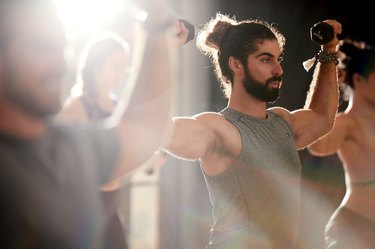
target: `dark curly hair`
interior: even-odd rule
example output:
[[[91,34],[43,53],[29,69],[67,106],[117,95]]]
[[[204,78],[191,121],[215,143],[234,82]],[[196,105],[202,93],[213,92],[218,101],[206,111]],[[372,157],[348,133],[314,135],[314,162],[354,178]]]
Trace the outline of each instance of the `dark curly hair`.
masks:
[[[238,21],[226,15],[218,13],[215,18],[212,18],[199,33],[197,39],[197,46],[203,54],[208,55],[211,59],[215,69],[215,73],[219,81],[225,97],[229,98],[231,91],[231,85],[233,81],[233,74],[228,63],[229,57],[232,56],[239,60],[243,65],[247,66],[247,59],[248,55],[255,52],[259,43],[265,40],[277,40],[281,51],[283,51],[285,44],[285,37],[272,25],[263,20],[257,19]]]

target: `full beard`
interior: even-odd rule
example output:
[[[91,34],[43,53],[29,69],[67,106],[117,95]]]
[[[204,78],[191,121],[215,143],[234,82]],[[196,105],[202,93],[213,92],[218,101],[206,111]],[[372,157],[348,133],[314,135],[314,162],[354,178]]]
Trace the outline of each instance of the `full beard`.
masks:
[[[280,95],[280,91],[279,87],[275,88],[270,88],[270,84],[273,82],[277,81],[281,82],[282,78],[281,76],[275,76],[266,80],[267,81],[263,84],[262,82],[258,81],[251,76],[248,70],[246,70],[245,73],[245,77],[243,80],[243,85],[247,93],[262,101],[264,101],[268,103],[273,103],[278,99]]]
[[[31,116],[38,118],[44,118],[57,113],[61,108],[61,104],[60,99],[58,94],[51,94],[46,99],[42,100],[37,96],[30,91],[20,86],[17,87],[17,82],[8,77],[5,83],[3,91],[3,97],[7,99],[11,103],[19,109]]]

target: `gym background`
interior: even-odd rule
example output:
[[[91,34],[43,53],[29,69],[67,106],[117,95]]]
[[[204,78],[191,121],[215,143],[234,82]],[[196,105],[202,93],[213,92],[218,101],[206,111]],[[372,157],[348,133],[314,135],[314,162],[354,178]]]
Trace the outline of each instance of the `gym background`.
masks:
[[[124,180],[122,191],[122,204],[119,210],[126,229],[130,249],[203,249],[208,242],[211,223],[211,208],[203,177],[197,162],[182,161],[167,155],[163,167],[156,169],[148,168]],[[195,26],[196,32],[218,12],[234,16],[239,20],[251,18],[260,18],[274,24],[286,37],[285,55],[282,64],[284,70],[283,83],[280,97],[273,105],[282,106],[292,111],[303,107],[312,77],[313,70],[306,72],[301,63],[319,52],[320,46],[310,40],[310,29],[314,24],[323,20],[339,18],[344,21],[344,31],[354,38],[365,40],[375,45],[371,8],[362,2],[318,0],[313,1],[269,0],[166,0],[178,18],[186,19]],[[300,236],[302,249],[324,249],[324,226],[332,213],[339,204],[345,192],[344,177],[342,167],[336,155],[320,158],[314,157],[306,150],[299,151],[302,164],[302,214]],[[66,17],[70,19],[71,31],[67,34],[73,46],[67,55],[70,62],[70,73],[67,79],[67,90],[74,81],[76,56],[85,43],[94,32],[93,27],[118,32],[128,41],[131,47],[136,45],[137,41],[132,32],[132,16],[128,10],[120,11],[120,4],[137,3],[137,0],[107,0],[103,6],[101,0],[53,0],[59,3],[60,8],[65,7]],[[179,49],[177,104],[175,108],[175,115],[192,115],[205,111],[221,111],[227,104],[220,91],[209,59],[198,51],[193,40]],[[118,13],[105,16],[104,12],[111,7]],[[109,16],[113,17],[108,23],[99,25],[98,20],[104,20]],[[342,102],[339,107],[342,112],[346,107],[346,103]],[[82,21],[91,27],[84,30]],[[91,13],[92,18],[82,17]],[[79,9],[81,1],[83,9]],[[82,26],[82,30],[74,30]]]

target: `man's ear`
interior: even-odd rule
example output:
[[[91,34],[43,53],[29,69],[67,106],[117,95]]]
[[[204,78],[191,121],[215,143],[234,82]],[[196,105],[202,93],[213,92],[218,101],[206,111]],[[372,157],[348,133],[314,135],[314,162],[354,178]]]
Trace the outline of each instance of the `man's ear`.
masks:
[[[230,69],[236,74],[237,73],[242,72],[243,65],[242,64],[240,61],[232,56],[230,56],[228,61]]]

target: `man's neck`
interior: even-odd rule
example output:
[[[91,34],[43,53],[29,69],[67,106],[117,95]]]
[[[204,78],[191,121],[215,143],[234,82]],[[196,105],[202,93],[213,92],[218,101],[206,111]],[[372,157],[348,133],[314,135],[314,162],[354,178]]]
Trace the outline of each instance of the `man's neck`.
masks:
[[[266,118],[266,102],[260,100],[250,95],[244,96],[236,96],[232,95],[229,100],[228,103],[228,107],[235,110],[243,113],[256,118],[262,119]]]

